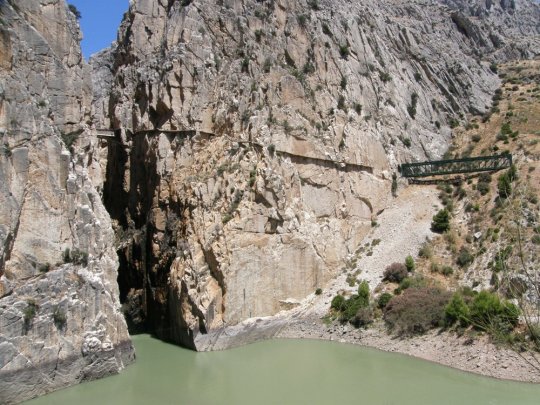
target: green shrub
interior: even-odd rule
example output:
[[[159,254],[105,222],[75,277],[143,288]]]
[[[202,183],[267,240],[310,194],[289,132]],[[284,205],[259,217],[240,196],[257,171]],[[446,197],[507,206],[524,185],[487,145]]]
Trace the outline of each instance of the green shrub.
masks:
[[[384,275],[383,280],[393,282],[399,283],[408,276],[407,268],[404,264],[400,263],[393,263],[386,268],[383,275]]]
[[[410,255],[406,257],[405,261],[405,265],[407,269],[408,272],[410,272],[414,271],[415,267],[415,262],[412,256]]]
[[[407,106],[407,110],[411,118],[414,119],[417,111],[417,107],[418,95],[415,91],[411,96],[411,103]]]
[[[222,222],[224,225],[229,222],[233,218],[231,214],[227,213],[226,213],[222,215]]]
[[[445,316],[447,325],[450,326],[458,322],[464,327],[470,324],[470,310],[463,298],[461,294],[455,293],[449,303],[445,309]]]
[[[401,138],[402,143],[408,148],[410,148],[412,145],[411,139],[409,138]]]
[[[480,329],[485,330],[492,334],[503,333],[507,333],[517,325],[519,317],[519,309],[513,304],[507,301],[501,301],[498,296],[487,291],[481,291],[474,299],[470,306],[471,320],[474,326]]]
[[[385,83],[391,81],[391,75],[389,73],[380,71],[382,72],[379,72],[381,80]]]
[[[489,192],[490,188],[489,183],[487,183],[479,181],[477,184],[477,189],[480,193],[481,195],[485,195]]]
[[[402,291],[403,291],[409,288],[422,288],[427,286],[427,284],[426,280],[423,276],[419,275],[418,276],[412,277],[407,277],[402,280],[399,284],[398,288],[395,289],[395,294],[398,295],[402,293]]]
[[[321,295],[323,291],[322,290],[321,288],[317,288],[315,291],[315,295]]]
[[[445,276],[447,276],[452,275],[454,271],[452,267],[450,266],[443,266],[441,270],[441,273]]]
[[[299,14],[301,15],[297,15],[297,20],[299,25],[303,28],[305,28],[309,19],[309,15],[305,14]]]
[[[342,59],[347,59],[350,54],[349,46],[345,44],[346,45],[340,45],[339,50],[340,55]]]
[[[62,133],[61,136],[62,140],[69,151],[73,152],[73,147],[79,137],[79,133],[77,132],[74,132],[70,133]]]
[[[254,186],[256,182],[256,178],[257,174],[256,168],[255,168],[250,171],[249,184],[249,186],[252,187]]]
[[[263,30],[259,29],[258,29],[254,31],[256,42],[260,43],[263,35],[265,35],[264,34]]]
[[[50,271],[51,267],[50,263],[46,262],[48,263],[46,263],[39,265],[38,269],[40,273],[46,273]]]
[[[333,298],[331,302],[331,308],[337,311],[342,311],[345,307],[345,303],[346,299],[341,295],[338,294],[338,295]]]
[[[309,61],[305,63],[302,69],[303,74],[306,75],[310,74],[315,72],[315,66]]]
[[[38,305],[34,302],[36,301],[29,299],[31,300],[27,300],[27,305],[23,311],[24,331],[28,331],[32,324],[32,322],[36,315],[39,309]]]
[[[492,268],[495,273],[499,273],[502,271],[506,270],[508,265],[506,263],[512,252],[512,245],[509,245],[498,251],[495,255],[495,259],[494,259],[492,264]]]
[[[63,253],[62,258],[64,263],[71,263],[71,258],[70,249],[68,248],[66,248]]]
[[[369,306],[369,302],[370,294],[369,285],[367,281],[362,281],[359,286],[358,289],[358,298],[362,306],[365,307]]]
[[[319,11],[320,10],[320,6],[319,5],[318,0],[308,0],[308,2],[307,3],[310,8],[315,11]]]
[[[340,316],[339,318],[341,322],[351,322],[355,327],[364,326],[372,321],[372,316],[371,310],[369,307],[369,284],[364,280],[359,286],[358,290],[358,294],[352,295],[349,299],[345,299],[341,294],[334,297],[331,303],[331,308],[338,312]]]
[[[377,307],[381,309],[383,309],[387,306],[388,302],[392,299],[393,295],[391,293],[385,292],[378,297],[377,303]]]
[[[69,248],[66,248],[63,253],[62,258],[64,263],[73,263],[79,265],[87,266],[88,262],[88,253],[80,250],[78,249],[73,249],[71,252]]]
[[[457,256],[456,263],[461,267],[465,267],[472,263],[474,261],[474,257],[465,246],[462,246],[459,253],[458,258]]]
[[[322,32],[326,35],[330,37],[332,37],[333,36],[331,31],[330,30],[329,26],[325,23],[323,21],[322,26]]]
[[[498,179],[498,192],[500,198],[505,199],[511,195],[512,189],[512,182],[516,179],[517,175],[517,170],[515,166],[512,166],[508,171],[501,175]]]
[[[406,290],[402,295],[393,297],[387,305],[384,312],[384,318],[390,330],[400,335],[412,335],[424,333],[433,328],[444,324],[445,314],[445,308],[450,298],[450,294],[437,288],[427,287],[421,288],[411,288]]]
[[[339,95],[338,99],[337,108],[341,110],[346,111],[345,103],[345,99],[343,95]]]
[[[268,58],[266,58],[263,64],[263,72],[265,73],[269,73],[271,69],[272,65],[272,60],[269,56]]]
[[[433,215],[433,220],[431,224],[431,228],[434,232],[441,233],[448,231],[450,227],[450,222],[449,224],[450,216],[450,212],[446,209],[441,209],[434,217]]]
[[[64,311],[63,311],[57,306],[56,306],[53,313],[53,319],[55,326],[59,329],[63,329],[65,326],[67,322],[67,317]]]
[[[249,59],[246,55],[246,57],[244,57],[241,63],[241,72],[246,73],[250,72],[249,71]]]
[[[356,314],[358,310],[364,307],[364,302],[359,296],[355,294],[345,301],[344,308],[341,313],[340,320],[342,322],[347,322],[353,319]]]
[[[217,176],[222,176],[224,172],[228,169],[228,164],[222,164],[224,165],[220,165],[217,169]]]
[[[73,249],[71,252],[71,262],[77,265],[81,265],[85,267],[87,266],[88,262],[88,253],[80,250],[78,249]]]
[[[432,262],[430,266],[430,271],[434,273],[439,273],[441,271],[441,267],[438,263],[434,262]]]

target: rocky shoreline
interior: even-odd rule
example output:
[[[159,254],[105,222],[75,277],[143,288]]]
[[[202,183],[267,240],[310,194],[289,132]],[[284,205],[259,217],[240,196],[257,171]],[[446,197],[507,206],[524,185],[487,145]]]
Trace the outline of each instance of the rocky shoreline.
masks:
[[[341,325],[337,323],[327,326],[318,318],[306,318],[288,324],[275,336],[279,338],[314,339],[327,340],[375,348],[384,351],[404,354],[461,370],[493,378],[532,383],[540,383],[540,356],[529,352],[519,353],[506,348],[498,347],[489,341],[487,336],[473,339],[450,332],[432,331],[424,335],[410,338],[396,338],[386,333],[382,321],[376,323],[370,329],[356,329],[349,325]]]
[[[485,334],[472,338],[466,334],[460,335],[450,331],[433,330],[423,335],[406,338],[397,337],[387,334],[383,320],[378,320],[367,329],[357,329],[348,324],[342,324],[337,321],[327,324],[315,313],[302,313],[297,310],[291,310],[272,317],[249,319],[235,326],[225,328],[219,331],[214,331],[198,341],[197,351],[224,350],[256,342],[261,340],[277,338],[292,339],[310,339],[325,340],[374,348],[380,350],[408,355],[463,371],[498,379],[540,384],[540,355],[530,352],[518,353],[512,350],[493,344]]]

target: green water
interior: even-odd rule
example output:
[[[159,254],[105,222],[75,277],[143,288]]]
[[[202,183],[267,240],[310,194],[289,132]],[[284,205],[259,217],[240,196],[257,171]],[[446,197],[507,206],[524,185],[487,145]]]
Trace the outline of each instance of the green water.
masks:
[[[85,383],[26,403],[34,405],[50,404],[59,405],[131,405],[146,404],[157,405],[180,404],[195,405],[225,404],[229,405],[256,404],[337,404],[383,404],[435,404],[479,405],[484,404],[540,404],[540,385],[516,383],[481,377],[405,356],[355,346],[323,341],[299,340],[280,340],[266,341],[244,347],[221,352],[197,353],[164,343],[144,335],[133,337],[137,353],[137,362],[119,375],[97,381]]]

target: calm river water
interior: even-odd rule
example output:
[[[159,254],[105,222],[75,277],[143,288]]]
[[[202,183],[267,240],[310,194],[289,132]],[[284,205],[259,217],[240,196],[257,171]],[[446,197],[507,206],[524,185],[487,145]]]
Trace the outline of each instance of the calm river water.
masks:
[[[409,404],[456,404],[461,405],[502,404],[507,405],[540,404],[540,385],[526,384],[495,380],[466,373],[402,355],[350,345],[324,341],[300,340],[272,340],[222,352],[197,353],[164,343],[145,335],[133,336],[138,360],[119,375],[69,388],[25,403],[29,405],[109,405],[159,405],[180,404],[193,405],[326,404],[404,405]]]

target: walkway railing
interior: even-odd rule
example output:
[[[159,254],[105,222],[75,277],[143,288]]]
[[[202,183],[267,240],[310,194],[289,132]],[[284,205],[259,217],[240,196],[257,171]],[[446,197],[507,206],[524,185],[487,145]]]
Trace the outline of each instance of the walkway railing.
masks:
[[[425,177],[429,176],[453,174],[464,173],[471,173],[485,171],[494,171],[510,167],[512,164],[512,156],[508,153],[499,155],[467,158],[411,163],[403,164],[399,167],[402,177]]]

